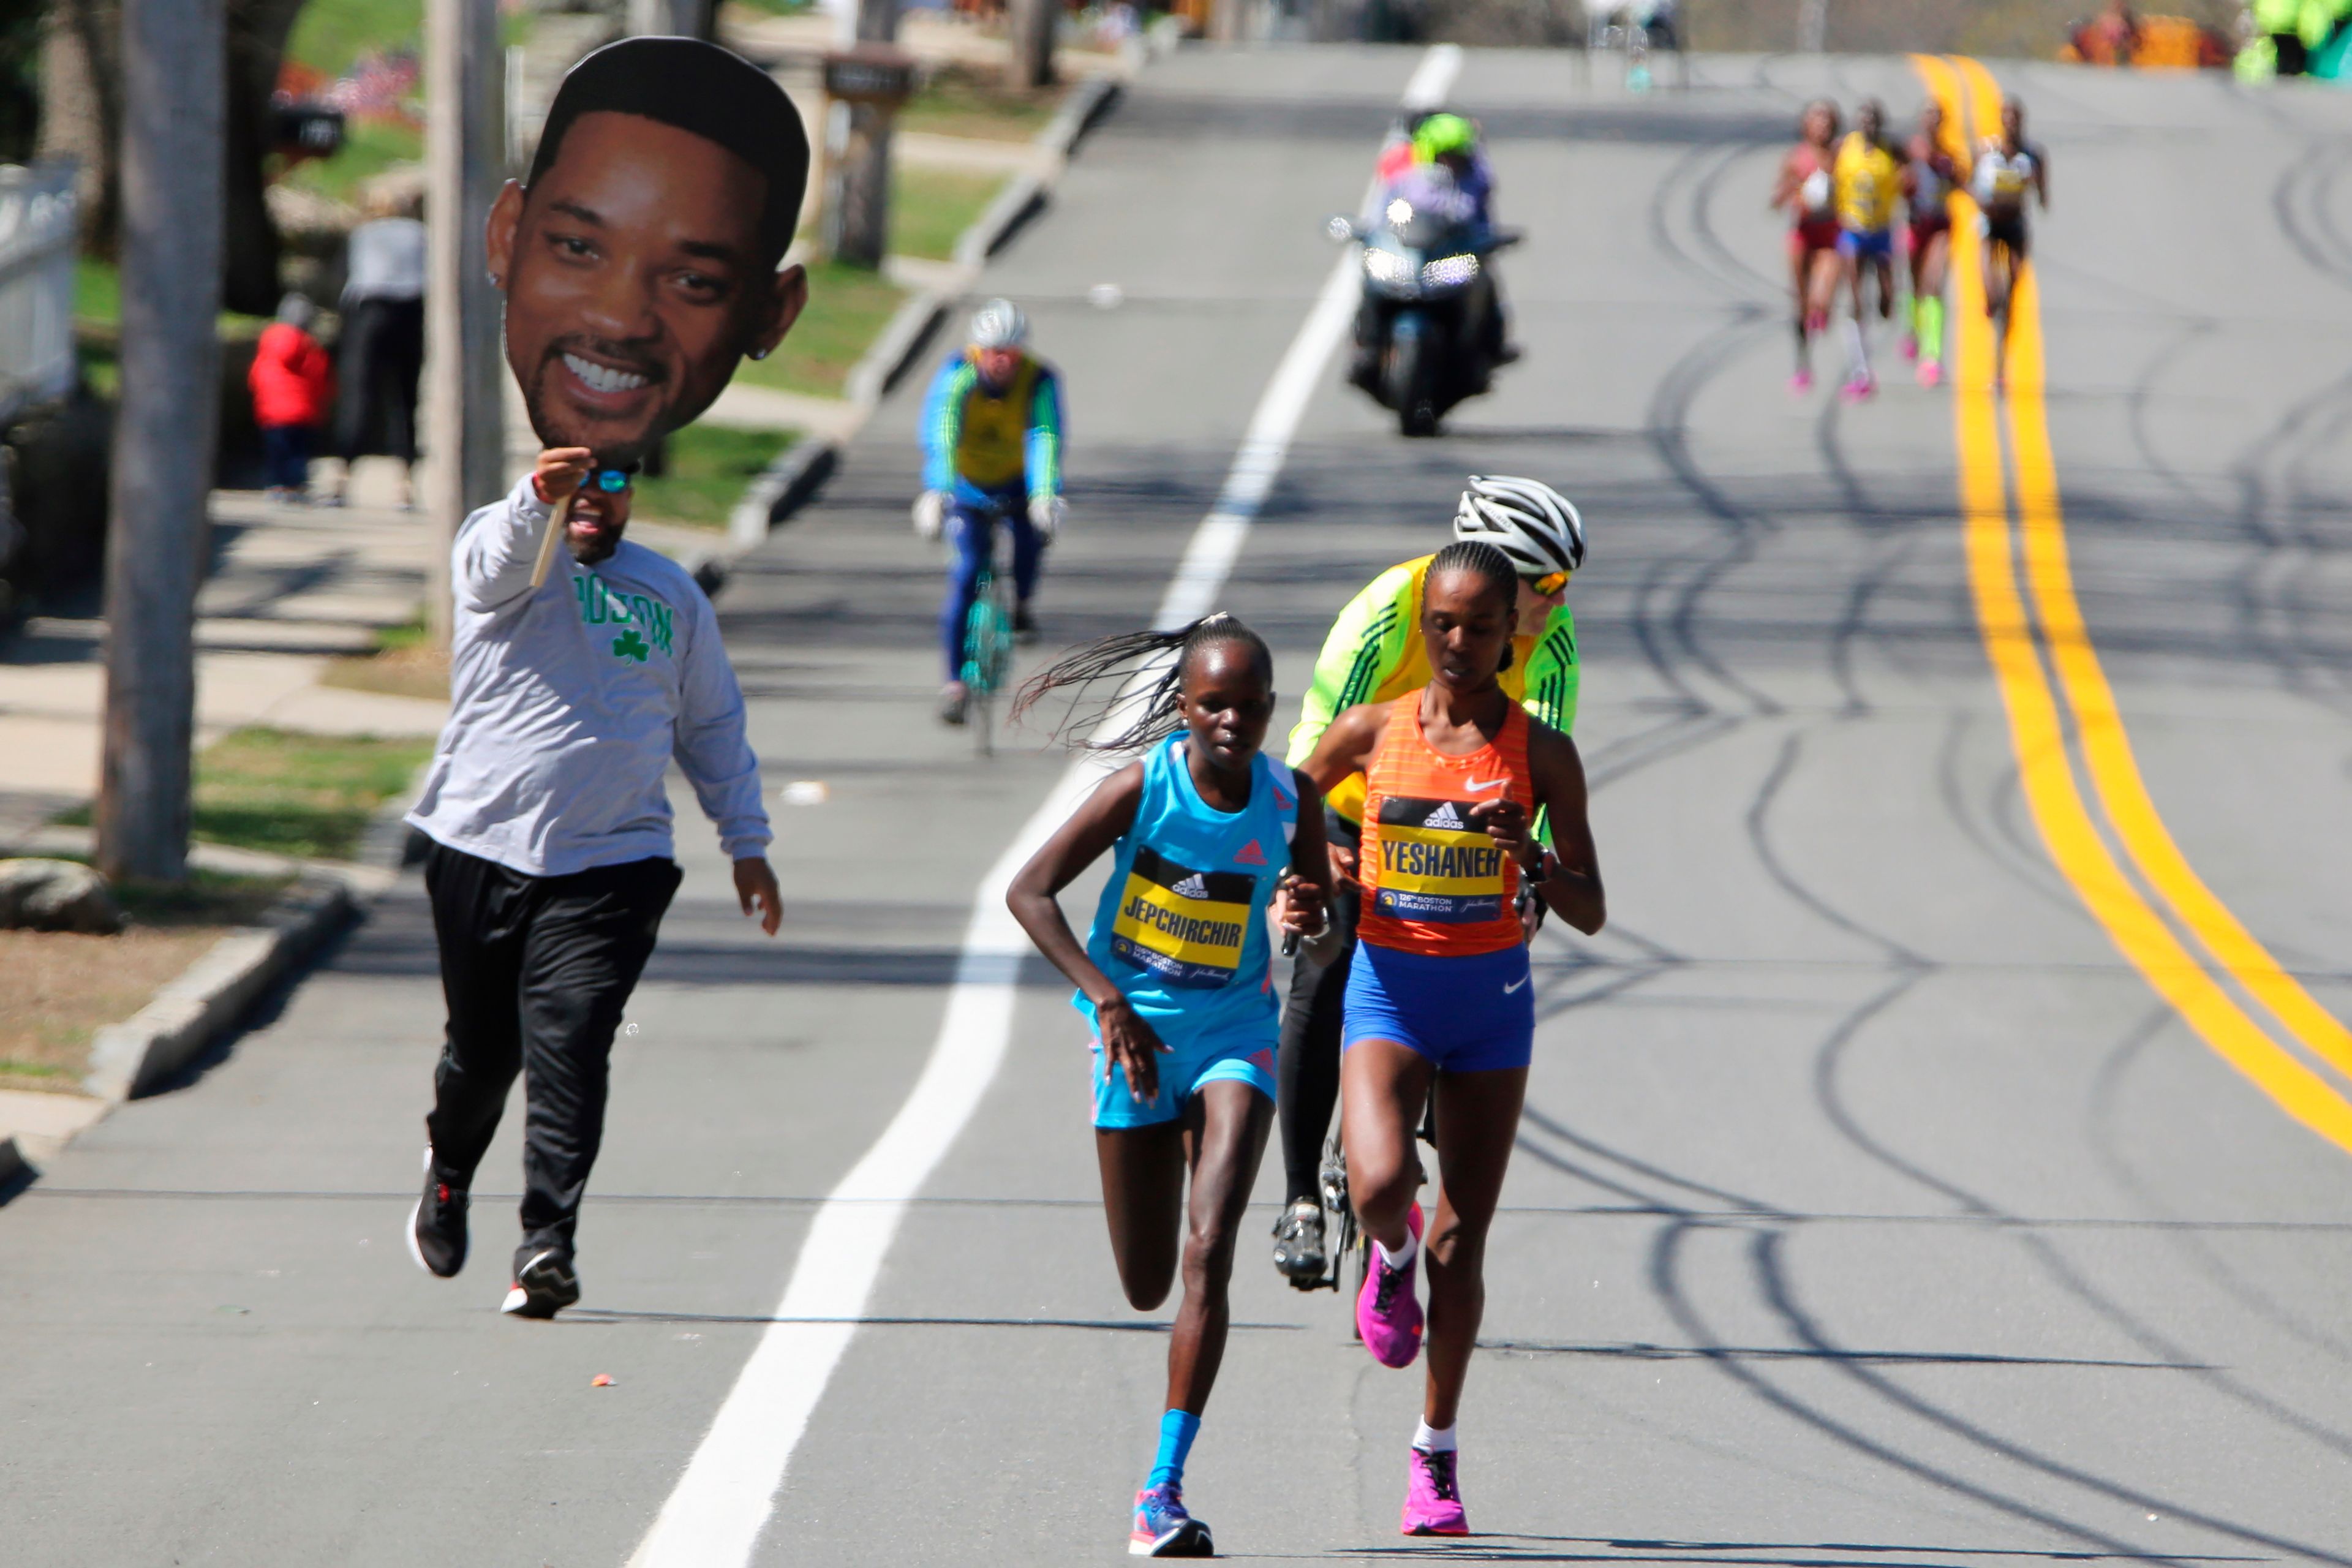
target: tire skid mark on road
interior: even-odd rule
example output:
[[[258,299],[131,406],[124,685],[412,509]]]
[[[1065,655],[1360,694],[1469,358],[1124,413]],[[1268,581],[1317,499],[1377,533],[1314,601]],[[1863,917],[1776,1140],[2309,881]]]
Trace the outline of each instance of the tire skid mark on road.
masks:
[[[2101,1065],[2085,1117],[2089,1147],[2121,1190],[2130,1194],[2143,1209],[2174,1227],[2167,1231],[2168,1245],[2185,1256],[2208,1282],[2269,1325],[2342,1364],[2352,1365],[2352,1342],[2312,1322],[2250,1282],[2239,1269],[2232,1268],[2194,1226],[2178,1223],[2183,1219],[2125,1154],[2118,1134],[2126,1119],[2119,1113],[2126,1078],[2141,1060],[2171,1014],[2157,1005],[2141,1025],[2126,1035]]]
[[[631,1568],[743,1568],[756,1551],[797,1445],[858,1326],[902,1217],[986,1093],[1009,1043],[1025,937],[1003,902],[1007,887],[1025,861],[1108,771],[1097,758],[1075,762],[982,880],[937,1040],[915,1086],[889,1124],[815,1214],[780,1304],[646,1536],[629,1560]],[[1210,612],[1280,470],[1306,406],[1349,323],[1357,299],[1357,262],[1349,251],[1333,268],[1260,398],[1215,505],[1194,531],[1152,623],[1160,629],[1181,626]],[[1440,44],[1426,51],[1402,96],[1407,108],[1440,104],[1462,65],[1459,47]],[[1122,717],[1117,704],[1106,728],[1116,731]]]
[[[1996,346],[1985,310],[1974,203],[1956,194],[1952,269],[1958,346],[1954,401],[1965,548],[1980,635],[2004,702],[2025,800],[2052,858],[2118,948],[2210,1047],[2297,1121],[2352,1153],[2352,1102],[2314,1068],[2266,1033],[2202,963],[2118,862],[2080,789],[2067,740],[2070,719],[2093,792],[2134,868],[2226,974],[2272,1013],[2302,1047],[2337,1071],[2352,1076],[2352,1034],[2315,1002],[2200,881],[2171,839],[2144,784],[2072,587],[2043,401],[2044,369],[2033,268],[2021,268],[2011,289],[2008,411],[2019,524],[2013,534],[1996,410]],[[1949,118],[1981,126],[1998,120],[2000,89],[1976,61],[1914,59]],[[2033,615],[2017,580],[2021,547]]]
[[[1879,1400],[2002,1459],[2082,1489],[2174,1521],[2192,1524],[2236,1541],[2321,1563],[2352,1566],[2352,1558],[2213,1515],[2059,1460],[1966,1419],[1914,1393],[1831,1341],[1796,1300],[1783,1260],[1784,1233],[1759,1229],[1749,1237],[1750,1260],[1761,1298],[1802,1347],[1822,1356],[1832,1369],[1865,1388]],[[2192,1361],[2168,1355],[2166,1365],[2193,1375],[2210,1370]],[[2342,1438],[2327,1434],[2331,1446],[2342,1447]],[[2158,1562],[2168,1560],[2168,1554],[2145,1553]]]

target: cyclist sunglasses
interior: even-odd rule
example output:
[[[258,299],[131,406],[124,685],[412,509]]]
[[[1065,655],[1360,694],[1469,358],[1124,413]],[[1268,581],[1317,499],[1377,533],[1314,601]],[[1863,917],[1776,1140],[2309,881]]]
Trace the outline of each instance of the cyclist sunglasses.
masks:
[[[604,493],[617,493],[631,489],[639,465],[631,464],[625,467],[610,467],[594,469],[588,477],[587,483]]]
[[[1562,591],[1570,580],[1571,574],[1566,571],[1556,571],[1538,577],[1526,577],[1522,579],[1538,597],[1549,597]]]

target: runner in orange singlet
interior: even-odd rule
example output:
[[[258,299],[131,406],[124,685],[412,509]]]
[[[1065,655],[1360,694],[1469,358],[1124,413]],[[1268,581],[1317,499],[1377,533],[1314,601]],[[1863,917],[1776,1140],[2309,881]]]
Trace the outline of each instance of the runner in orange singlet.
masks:
[[[1401,1526],[1405,1534],[1467,1534],[1456,1473],[1455,1415],[1484,1306],[1483,1251],[1516,1133],[1533,1045],[1532,978],[1517,898],[1523,882],[1580,931],[1598,931],[1606,906],[1587,817],[1584,773],[1571,740],[1528,717],[1496,681],[1515,630],[1517,580],[1509,559],[1489,543],[1461,541],[1437,554],[1428,571],[1420,625],[1433,678],[1428,687],[1388,703],[1353,707],[1333,721],[1301,772],[1321,790],[1360,772],[1368,780],[1360,867],[1334,845],[1334,869],[1357,875],[1363,902],[1343,1025],[1342,1122],[1352,1202],[1374,1250],[1356,1313],[1365,1344],[1384,1365],[1408,1366],[1421,1345],[1423,1316],[1412,1285],[1423,1230],[1413,1138],[1433,1089],[1441,1191],[1428,1238],[1430,1352],[1423,1419],[1414,1440]],[[1546,853],[1529,826],[1537,810],[1546,811],[1556,855]]]

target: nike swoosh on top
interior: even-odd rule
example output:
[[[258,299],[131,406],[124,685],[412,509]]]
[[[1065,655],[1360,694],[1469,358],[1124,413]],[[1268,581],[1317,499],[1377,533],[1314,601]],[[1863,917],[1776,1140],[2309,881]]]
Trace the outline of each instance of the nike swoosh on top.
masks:
[[[1521,977],[1518,982],[1508,984],[1503,988],[1506,994],[1515,994],[1517,990],[1528,984],[1531,979],[1531,975]]]
[[[1465,789],[1475,792],[1503,787],[1509,782],[1507,777],[1488,781],[1465,781]]]

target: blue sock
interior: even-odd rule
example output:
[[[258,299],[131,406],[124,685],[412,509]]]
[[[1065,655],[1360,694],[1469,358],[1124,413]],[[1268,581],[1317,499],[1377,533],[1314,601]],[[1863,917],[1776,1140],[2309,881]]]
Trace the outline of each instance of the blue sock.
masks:
[[[1178,1409],[1170,1409],[1163,1415],[1157,1458],[1146,1487],[1181,1486],[1183,1468],[1201,1424],[1201,1416]]]

